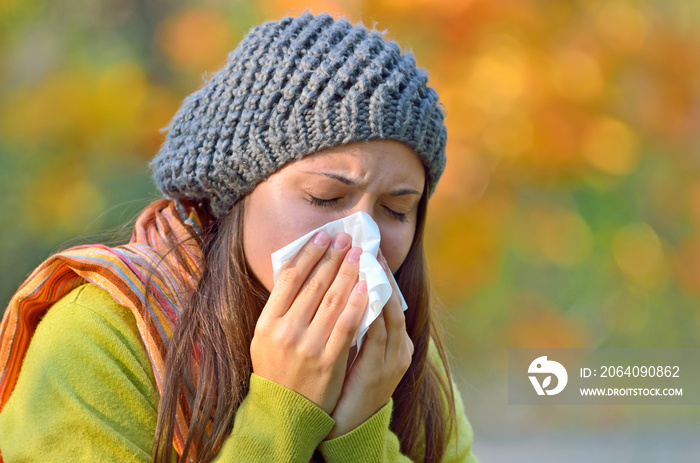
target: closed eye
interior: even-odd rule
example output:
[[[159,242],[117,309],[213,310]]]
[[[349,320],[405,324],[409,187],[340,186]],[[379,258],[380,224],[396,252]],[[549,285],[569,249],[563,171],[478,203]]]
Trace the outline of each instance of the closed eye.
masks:
[[[312,195],[309,195],[308,201],[313,205],[319,207],[330,207],[335,205],[339,202],[341,198],[339,197],[327,199],[319,198]],[[408,222],[407,214],[397,212],[387,206],[383,206],[385,210],[392,218],[401,222]]]
[[[401,222],[405,222],[408,220],[406,216],[406,214],[400,213],[397,212],[385,206],[384,207],[384,208],[389,214],[391,216],[395,219]]]
[[[326,199],[318,198],[311,195],[309,195],[309,201],[312,205],[322,207],[328,207],[334,205],[338,202],[340,198],[336,198]]]

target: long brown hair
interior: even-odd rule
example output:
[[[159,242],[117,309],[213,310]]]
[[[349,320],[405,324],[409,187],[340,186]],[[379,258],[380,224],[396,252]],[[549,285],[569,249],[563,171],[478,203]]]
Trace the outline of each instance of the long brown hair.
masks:
[[[153,451],[153,462],[172,462],[174,428],[179,399],[183,398],[186,405],[184,413],[189,422],[189,431],[180,461],[185,461],[188,454],[198,461],[208,462],[214,458],[231,432],[236,411],[247,394],[251,372],[250,345],[257,320],[269,295],[247,265],[243,249],[243,223],[245,200],[238,203],[222,220],[210,223],[205,232],[202,272],[196,288],[183,288],[183,313],[171,340],[166,362],[166,382],[160,402]],[[416,461],[439,462],[443,457],[454,420],[454,398],[450,382],[427,357],[430,339],[434,341],[449,378],[449,371],[442,342],[431,315],[429,286],[423,251],[423,233],[428,199],[425,194],[419,203],[417,227],[409,253],[395,276],[409,309],[406,313],[407,331],[415,346],[412,363],[393,394],[394,404],[391,428],[398,436],[402,452]],[[422,438],[424,449],[415,445]],[[173,243],[173,251],[177,249],[178,243]]]

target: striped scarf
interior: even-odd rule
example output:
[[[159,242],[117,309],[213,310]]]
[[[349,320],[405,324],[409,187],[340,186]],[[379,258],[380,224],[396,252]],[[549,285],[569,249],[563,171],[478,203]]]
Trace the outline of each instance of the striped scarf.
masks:
[[[134,315],[140,335],[149,356],[159,393],[163,391],[165,368],[164,362],[170,339],[181,314],[177,296],[178,281],[172,275],[200,275],[200,264],[202,260],[201,239],[201,223],[194,208],[169,200],[158,200],[146,207],[138,218],[129,244],[112,248],[102,245],[86,245],[74,247],[54,255],[41,264],[20,287],[10,301],[0,325],[0,412],[4,407],[16,383],[22,362],[38,323],[50,307],[73,289],[88,282],[108,291],[116,302],[129,309]],[[188,428],[181,403],[177,412],[177,422],[173,440],[175,449],[180,455]],[[179,260],[174,253],[167,253],[170,244],[184,242]]]

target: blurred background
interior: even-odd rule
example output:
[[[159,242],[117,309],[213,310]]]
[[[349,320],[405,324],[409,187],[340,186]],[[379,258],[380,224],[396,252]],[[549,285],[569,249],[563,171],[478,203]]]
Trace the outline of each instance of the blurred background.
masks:
[[[458,382],[476,435],[474,449],[484,462],[635,461],[698,461],[700,421],[699,407],[533,407],[507,405],[507,347],[700,347],[700,2],[693,0],[309,0],[91,1],[5,0],[0,3],[0,300],[3,307],[29,272],[51,253],[78,243],[129,239],[129,221],[157,194],[146,165],[164,139],[161,131],[186,95],[199,88],[207,74],[217,70],[250,26],[306,10],[325,11],[376,27],[414,53],[420,67],[425,67],[447,110],[448,166],[431,204],[426,252]]]

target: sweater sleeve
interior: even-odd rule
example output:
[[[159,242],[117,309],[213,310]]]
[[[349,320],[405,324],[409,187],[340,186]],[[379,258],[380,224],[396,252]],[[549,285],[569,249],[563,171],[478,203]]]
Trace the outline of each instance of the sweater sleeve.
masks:
[[[398,437],[389,428],[392,413],[393,399],[386,405],[361,425],[344,435],[321,443],[319,449],[327,463],[364,462],[411,462],[409,458],[401,453]],[[442,461],[446,463],[479,463],[478,459],[471,451],[473,439],[473,432],[470,424],[467,420],[462,399],[458,389],[450,379],[455,397],[456,419],[456,428],[452,432],[449,438],[446,453]],[[429,355],[432,361],[438,365],[439,371],[445,376],[446,372],[434,344],[431,339],[429,350]],[[424,448],[424,442],[421,442],[419,447]]]
[[[218,463],[229,462],[291,462],[308,463],[315,449],[333,427],[335,421],[319,407],[301,395],[279,384],[252,373],[248,394],[236,412],[233,430],[214,461]]]

